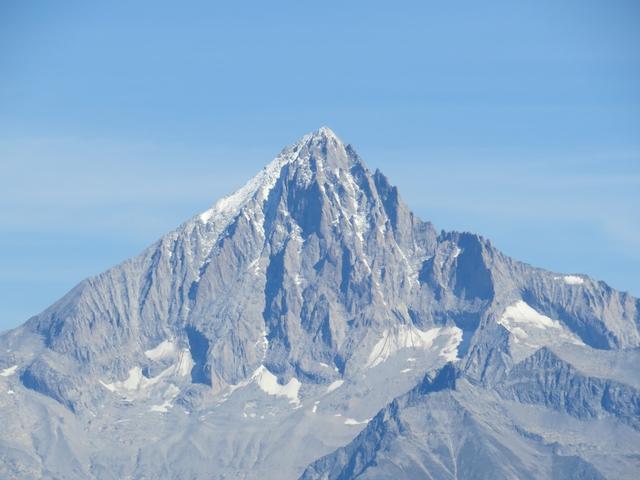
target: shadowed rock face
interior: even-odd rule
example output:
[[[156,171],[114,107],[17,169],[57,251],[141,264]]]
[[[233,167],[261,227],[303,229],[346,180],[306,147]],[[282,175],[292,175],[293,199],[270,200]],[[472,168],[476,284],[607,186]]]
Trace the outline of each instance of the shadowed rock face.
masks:
[[[382,172],[371,173],[356,152],[325,127],[287,148],[244,187],[157,241],[136,257],[83,282],[42,313],[0,338],[0,415],[6,427],[0,435],[0,476],[15,478],[275,478],[371,478],[533,478],[622,477],[638,469],[639,375],[635,375],[640,341],[638,300],[584,276],[553,274],[501,255],[486,239],[470,233],[442,232],[414,216]]]
[[[591,377],[583,374],[571,364],[561,359],[548,348],[544,346],[534,354],[513,367],[495,389],[502,397],[525,403],[544,405],[555,410],[562,411],[581,419],[597,418],[607,415],[612,415],[636,429],[640,430],[640,390],[614,380]]]

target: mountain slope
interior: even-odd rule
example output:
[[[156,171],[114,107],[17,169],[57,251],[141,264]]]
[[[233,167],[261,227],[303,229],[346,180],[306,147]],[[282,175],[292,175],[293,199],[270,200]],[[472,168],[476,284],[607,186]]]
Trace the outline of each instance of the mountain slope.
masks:
[[[330,479],[427,478],[450,479],[461,478],[486,479],[505,478],[603,479],[605,471],[612,478],[635,478],[637,471],[637,448],[640,432],[604,421],[581,422],[538,409],[507,401],[475,385],[449,363],[432,379],[427,376],[422,383],[384,408],[350,444],[317,461],[307,469],[301,479]],[[570,391],[564,398],[579,406],[578,395]],[[557,392],[566,391],[563,386]]]
[[[485,239],[470,233],[440,232],[413,215],[381,172],[370,172],[356,152],[324,127],[284,150],[245,186],[162,238],[138,256],[81,283],[54,305],[0,339],[0,411],[6,429],[0,436],[0,475],[17,477],[90,478],[297,478],[308,464],[350,442],[375,413],[422,382],[423,375],[454,361],[470,386],[503,402],[541,406],[573,420],[576,412],[555,397],[577,378],[592,394],[580,396],[591,416],[577,416],[577,422],[607,414],[607,422],[634,429],[637,419],[635,377],[631,368],[640,342],[639,300],[583,276],[555,274],[520,263],[500,253]],[[534,362],[546,378],[561,370],[565,384],[546,381],[528,385],[524,373]],[[469,429],[493,445],[487,424],[473,420],[454,428]],[[504,472],[509,477],[524,461],[518,449]],[[507,452],[498,441],[489,455],[498,464]],[[580,376],[573,364],[589,371]],[[471,442],[472,452],[484,446]],[[459,402],[458,414],[469,407]],[[543,456],[549,448],[536,446]]]

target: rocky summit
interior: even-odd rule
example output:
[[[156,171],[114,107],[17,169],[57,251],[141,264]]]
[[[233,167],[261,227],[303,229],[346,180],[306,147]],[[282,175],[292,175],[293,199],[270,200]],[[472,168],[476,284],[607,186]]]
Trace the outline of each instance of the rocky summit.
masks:
[[[640,466],[640,300],[584,275],[549,272],[509,258],[477,234],[439,231],[414,215],[381,171],[371,172],[351,145],[345,145],[329,128],[321,128],[285,150],[243,187],[155,242],[138,256],[82,282],[52,306],[0,338],[0,478],[15,479],[463,479],[637,479]]]

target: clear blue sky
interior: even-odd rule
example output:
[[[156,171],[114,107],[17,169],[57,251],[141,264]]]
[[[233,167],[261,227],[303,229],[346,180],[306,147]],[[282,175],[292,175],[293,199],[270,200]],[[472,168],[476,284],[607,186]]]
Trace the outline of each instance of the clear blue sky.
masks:
[[[554,271],[585,273],[640,296],[640,2],[615,0],[468,2],[307,2],[17,1],[0,1],[0,329],[13,327],[44,308],[81,280],[135,254],[163,234],[242,184],[287,144],[324,124],[345,140],[354,144],[371,168],[379,167],[387,174],[416,213],[443,229],[472,230],[488,237],[507,254]]]

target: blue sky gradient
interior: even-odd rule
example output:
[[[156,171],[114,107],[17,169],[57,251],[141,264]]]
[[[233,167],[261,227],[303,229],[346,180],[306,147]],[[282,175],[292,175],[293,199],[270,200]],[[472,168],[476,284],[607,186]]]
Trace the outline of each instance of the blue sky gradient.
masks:
[[[488,237],[506,253],[533,264],[561,272],[585,273],[640,296],[640,28],[640,3],[633,1],[541,1],[513,2],[248,2],[224,5],[213,2],[104,2],[0,1],[0,330],[13,327],[45,308],[81,280],[135,254],[163,234],[243,184],[287,144],[324,124],[355,146],[371,168],[380,168],[397,185],[411,209],[440,228],[475,231]]]

